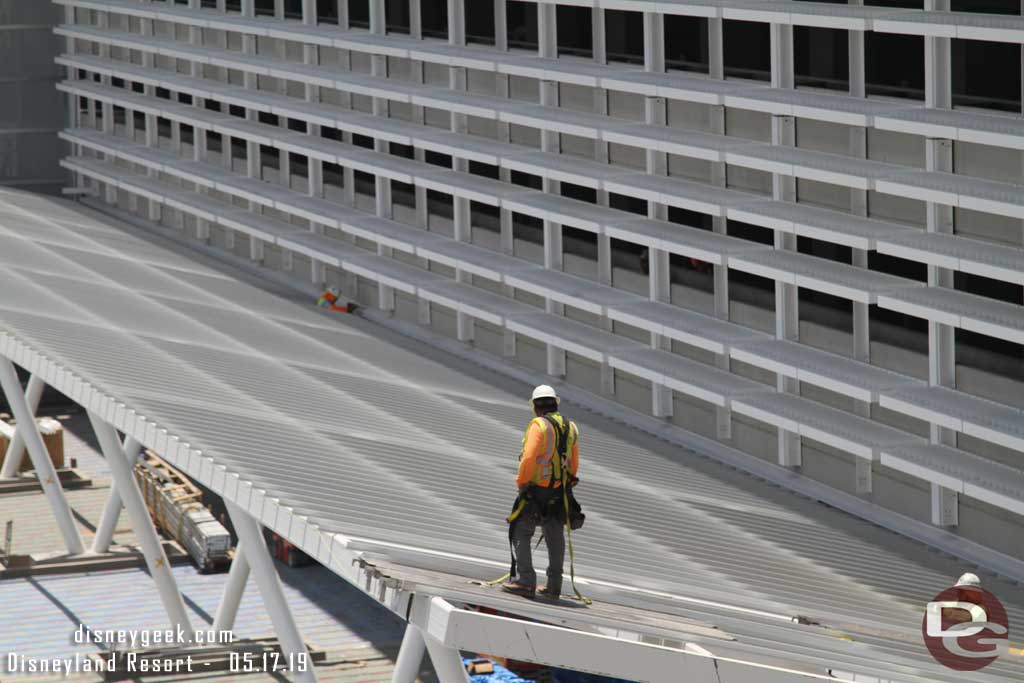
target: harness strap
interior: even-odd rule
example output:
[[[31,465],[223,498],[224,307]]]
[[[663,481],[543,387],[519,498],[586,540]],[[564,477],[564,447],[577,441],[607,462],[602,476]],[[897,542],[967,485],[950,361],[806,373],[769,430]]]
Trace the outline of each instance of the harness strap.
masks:
[[[571,526],[569,512],[569,483],[571,474],[568,469],[566,456],[571,425],[570,421],[563,417],[564,429],[558,429],[554,420],[544,414],[544,419],[549,423],[557,436],[555,453],[553,459],[558,458],[558,469],[561,487],[570,564],[570,578],[573,591],[577,599],[588,605],[592,604],[592,600],[583,595],[578,589],[575,582],[574,561],[574,550],[571,535]],[[555,463],[553,463],[549,485],[553,484],[555,475]]]
[[[555,473],[557,468],[559,476],[558,482],[563,484],[566,459],[565,458],[568,445],[569,421],[563,417],[564,428],[559,428],[554,419],[545,414],[543,418],[549,425],[555,435],[555,451],[552,455],[552,465],[549,478],[548,487],[552,487],[556,479]]]

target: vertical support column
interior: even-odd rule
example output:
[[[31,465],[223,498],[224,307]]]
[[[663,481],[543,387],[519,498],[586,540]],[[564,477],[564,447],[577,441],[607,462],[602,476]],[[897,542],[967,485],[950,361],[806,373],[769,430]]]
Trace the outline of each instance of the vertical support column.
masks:
[[[14,434],[8,446],[0,473],[0,480],[13,478],[17,477],[23,458],[25,446],[25,428],[16,426]],[[36,374],[31,374],[25,393],[26,401],[34,420],[45,385],[41,377]]]
[[[262,174],[262,166],[260,146],[256,141],[246,140],[246,175],[251,178],[260,179]],[[250,258],[257,263],[262,262],[264,255],[264,243],[260,238],[249,235]],[[257,52],[257,36],[249,34],[242,34],[242,51],[244,55],[255,56]],[[254,90],[258,88],[258,75],[247,71],[243,75],[245,88]],[[255,17],[254,0],[242,0],[242,14],[246,19]],[[247,121],[255,121],[259,118],[256,109],[246,108],[246,117]],[[256,203],[250,201],[247,208],[255,213],[262,213],[262,207]],[[275,4],[275,14],[279,6],[283,10],[283,4],[278,0]]]
[[[853,97],[866,98],[865,55],[865,36],[863,31],[849,30],[848,35],[849,89]],[[853,336],[853,358],[866,363],[870,362],[870,345],[869,304],[852,302]],[[855,465],[856,471],[855,492],[865,496],[873,492],[873,464],[871,460],[857,457]],[[859,158],[867,158],[867,129],[863,127],[850,127],[850,155]],[[850,210],[853,215],[868,216],[868,194],[864,190],[850,189]],[[852,265],[866,269],[868,265],[868,251],[863,249],[852,249]],[[859,415],[871,419],[871,402],[856,400],[854,404],[854,412]],[[849,0],[851,5],[863,5],[863,0]]]
[[[926,106],[932,108],[949,108],[951,104],[951,39],[925,36],[925,68]],[[929,384],[955,388],[955,330],[952,326],[929,321],[928,325],[929,333]],[[932,483],[931,493],[932,523],[944,527],[958,526],[958,495],[955,491]],[[953,172],[953,144],[951,140],[928,138],[926,142],[926,171]],[[952,207],[928,201],[927,206],[927,232],[951,234],[954,230],[954,215]],[[953,270],[928,265],[928,286],[933,287],[954,287]],[[930,442],[938,444],[956,446],[956,431],[932,423],[930,430]],[[925,0],[925,9],[929,11],[949,11],[949,0]]]
[[[504,52],[508,52],[507,0],[493,0],[494,6],[495,48]],[[513,212],[503,206],[499,209],[500,231],[500,250],[505,254],[514,255],[514,237]],[[504,357],[513,358],[517,355],[516,333],[506,328],[503,331],[503,343],[502,352]],[[496,95],[508,99],[511,95],[510,79],[507,74],[496,74]],[[508,143],[512,140],[510,123],[498,121],[497,126],[497,135],[499,143]],[[499,171],[499,178],[502,182],[511,183],[512,178],[511,171],[503,166]],[[511,299],[514,295],[514,288],[503,285],[503,293]]]
[[[228,173],[233,173],[234,169],[233,158],[233,148],[232,137],[225,132],[222,136],[222,164]],[[235,230],[225,226],[222,227],[225,243],[225,248],[231,252],[235,249]],[[241,14],[245,17],[252,17],[254,13],[253,0],[241,0]],[[223,42],[222,49],[228,49],[228,31],[222,31]],[[229,70],[224,66],[221,78],[226,84],[229,80]],[[221,108],[222,112],[226,114],[230,113],[230,105],[222,101]],[[226,12],[226,3],[220,8]],[[247,38],[243,37],[243,51],[245,46],[244,42]]]
[[[157,116],[153,114],[147,114],[145,117],[145,145],[156,150],[159,146],[159,120]],[[148,198],[147,203],[147,218],[151,221],[157,222],[161,220],[161,204],[154,200]],[[157,173],[156,169],[149,168],[146,172],[148,176],[155,177]]]
[[[148,113],[144,118],[145,124],[145,144],[150,147],[159,148],[159,121],[157,116]],[[152,199],[145,199],[147,209],[146,214],[148,219],[155,222],[161,220],[161,205]],[[140,35],[151,37],[155,36],[155,25],[153,20],[142,18],[140,22]],[[142,52],[142,67],[152,70],[156,65],[156,55],[151,52]],[[155,98],[156,88],[151,85],[144,85],[144,95],[150,98]],[[133,194],[129,199],[131,210],[136,211],[138,207],[139,198]],[[146,175],[153,178],[158,175],[156,169],[146,168]],[[132,115],[134,124],[134,117],[131,112],[126,111],[126,115]],[[135,133],[133,128],[133,139]]]
[[[724,80],[724,55],[723,22],[721,18],[708,19],[709,75],[715,79]],[[729,273],[727,263],[713,266],[713,292],[715,317],[725,320],[730,319],[729,302]],[[718,439],[727,440],[732,436],[732,420],[731,407],[727,405],[723,407],[716,407],[716,435]],[[712,105],[709,111],[711,132],[726,135],[725,105]],[[711,167],[711,182],[720,187],[727,186],[727,168],[725,162],[712,162]],[[712,230],[718,234],[727,234],[727,217],[715,215],[712,219]],[[727,371],[731,369],[729,350],[725,348],[725,352],[716,356],[715,363],[718,368]]]
[[[392,218],[391,180],[377,173],[375,177],[375,203],[377,217]],[[370,0],[370,31],[374,34],[383,36],[386,32],[385,0]],[[395,294],[393,288],[383,283],[378,283],[378,296],[379,308],[392,313],[395,306]],[[374,77],[387,78],[387,56],[374,54],[370,56],[371,72]],[[389,101],[381,97],[373,97],[373,116],[389,118]],[[375,151],[381,154],[388,154],[390,147],[388,141],[376,137],[374,144]],[[391,257],[393,249],[378,242],[377,249],[378,255]]]
[[[461,242],[472,242],[471,203],[467,197],[453,196],[453,238]],[[457,47],[465,46],[465,0],[447,0],[448,39],[450,45]],[[472,343],[475,337],[475,323],[471,316],[461,310],[456,313],[457,320],[456,327],[458,340],[465,343]],[[468,77],[467,68],[460,66],[449,66],[449,86],[451,90],[464,91],[468,89]],[[450,115],[450,128],[452,132],[462,135],[468,135],[468,115],[453,111]],[[469,171],[469,164],[465,158],[453,157],[451,169],[464,173]],[[456,267],[455,277],[458,282],[472,283],[472,275]]]
[[[41,486],[59,527],[69,553],[75,555],[84,553],[84,546],[57,474],[38,429],[33,412],[20,385],[14,365],[6,358],[0,357],[0,384],[18,424]]]
[[[208,138],[209,130],[194,123],[193,130],[193,160],[200,163],[208,161]],[[209,222],[197,216],[195,219],[196,223],[196,238],[205,242],[209,239],[210,229]],[[190,42],[193,46],[202,47],[203,43],[203,33],[200,27],[193,26],[189,28]],[[204,77],[202,62],[193,59],[190,63],[190,76],[197,79]],[[198,97],[193,97],[193,106],[201,112],[205,109],[205,99]],[[189,8],[194,9],[199,9],[201,5],[200,0],[189,0]],[[207,194],[207,190],[195,183],[195,191],[199,194]]]
[[[235,552],[221,599],[212,626],[214,632],[220,632],[233,630],[239,608],[250,573],[250,566],[246,557],[244,544],[240,541],[236,547]]]
[[[655,12],[645,12],[643,16],[644,22],[644,70],[651,73],[665,73],[664,28],[663,15]],[[670,285],[670,254],[663,249],[649,248],[649,297],[651,301],[669,302],[671,298]],[[668,418],[673,414],[672,390],[664,385],[652,383],[652,412],[655,417]],[[652,126],[665,126],[667,122],[666,98],[647,96],[645,100],[645,122]],[[664,176],[668,174],[667,153],[647,149],[646,154],[646,172],[651,175]],[[648,217],[656,220],[667,221],[668,214],[666,205],[658,202],[648,202]],[[671,351],[671,339],[652,333],[650,337],[651,348]]]
[[[114,131],[113,110],[113,104],[109,102],[101,102],[96,105],[102,114],[102,132],[112,135]],[[109,204],[117,204],[118,192],[117,188],[108,183],[105,190],[105,201]],[[110,15],[108,12],[96,11],[96,23],[98,28],[104,29],[109,27],[109,19]],[[110,45],[100,42],[97,47],[98,56],[103,59],[110,59]],[[107,86],[111,85],[111,78],[107,75],[100,75],[100,81],[102,85]],[[141,23],[142,33],[146,33],[147,20],[143,19]],[[102,154],[103,158],[108,161],[113,161],[113,156]],[[143,60],[144,66],[146,61],[146,55],[144,52]]]
[[[104,554],[108,551],[112,541],[123,504],[120,493],[116,484],[112,484],[110,492],[99,522],[90,551],[94,554]],[[133,437],[129,436],[125,438],[123,449],[128,463],[132,468],[143,446]]]
[[[493,0],[494,4],[495,32],[495,48],[503,52],[508,52],[507,0]],[[500,248],[503,253],[512,255],[514,251],[513,219],[511,210],[501,207],[500,212]],[[507,74],[496,74],[496,95],[507,99],[511,97],[510,79]],[[499,143],[507,143],[511,142],[510,123],[497,121],[497,138]],[[499,170],[499,178],[502,182],[511,183],[511,170],[502,166]],[[507,290],[506,295],[512,295]]]
[[[346,165],[343,169],[343,179],[345,198],[345,202],[353,206],[355,201],[354,184],[354,170]],[[337,0],[338,25],[341,30],[351,30],[349,15],[349,0]],[[339,63],[339,70],[344,71],[351,71],[351,50],[342,49],[338,51]],[[338,94],[340,108],[352,109],[352,97],[350,92],[341,90]],[[350,133],[343,133],[342,138],[345,143],[352,143],[352,137]],[[355,241],[355,237],[351,236],[352,241]]]
[[[413,184],[415,221],[416,228],[429,231],[429,206],[427,189],[420,184]],[[409,5],[410,27],[410,36],[418,40],[422,39],[422,0],[410,0]],[[417,320],[420,325],[429,326],[432,320],[431,301],[419,297],[417,304]],[[421,85],[425,82],[425,67],[422,60],[414,59],[410,63],[410,79],[413,83]],[[424,106],[413,104],[411,108],[411,122],[422,126],[426,124]],[[426,163],[426,151],[417,145],[414,149],[414,159],[421,163]],[[429,270],[430,264],[429,259],[420,257],[417,263],[423,268]]]
[[[279,152],[279,174],[278,183],[287,189],[291,189],[291,151],[281,149]]]
[[[172,628],[181,630],[191,636],[192,629],[183,600],[160,540],[154,527],[138,486],[115,429],[90,410],[88,415],[130,520],[146,561],[149,572],[157,586],[161,600],[170,620]]]
[[[315,683],[317,678],[302,637],[284,596],[280,580],[267,549],[259,524],[250,514],[229,500],[225,499],[227,509],[267,610],[275,629],[282,652],[292,660],[296,660],[303,654],[309,663],[307,671],[293,673],[293,679],[299,683]]]
[[[407,623],[392,676],[391,683],[415,683],[421,667],[426,645],[422,631],[412,623]]]
[[[539,57],[551,59],[557,58],[557,6],[549,3],[537,3]],[[543,224],[544,267],[561,270],[563,265],[562,225],[546,219]],[[557,377],[564,377],[566,370],[566,351],[552,344],[546,344],[546,366],[547,374]],[[540,105],[547,107],[557,107],[559,103],[559,87],[557,81],[541,80],[539,84]],[[541,130],[541,148],[543,152],[560,153],[560,135],[556,132],[548,130]],[[545,311],[559,315],[564,315],[564,305],[550,298],[545,298]],[[544,193],[560,194],[560,182],[545,178],[543,184]]]
[[[607,65],[607,49],[605,15],[605,10],[595,4],[592,10],[592,35],[593,57],[595,64]],[[600,283],[611,286],[613,281],[612,273],[611,240],[602,227],[596,236],[597,248],[597,276]],[[601,365],[601,392],[606,395],[615,395],[615,371],[605,358]],[[594,112],[599,115],[608,115],[609,106],[607,89],[596,87],[594,91]],[[594,158],[597,163],[609,164],[609,144],[601,139],[596,139],[594,145]],[[609,192],[602,188],[597,191],[596,202],[599,206],[609,207]],[[599,321],[602,328],[608,331],[614,331],[614,322],[606,315]]]
[[[73,129],[82,127],[80,104],[80,99],[78,95],[67,93],[67,125]],[[82,175],[73,171],[67,171],[70,175],[71,181],[70,186],[81,192],[85,189],[85,183]],[[64,10],[64,23],[68,25],[75,25],[75,5],[65,5]],[[76,39],[68,36],[65,40],[65,53],[71,56],[76,55]],[[71,81],[78,81],[78,70],[72,67],[66,67],[66,78]],[[81,156],[81,145],[71,143],[70,152],[72,156]]]
[[[308,192],[310,197],[322,198],[324,194],[323,163],[321,159],[307,156]],[[302,0],[303,25],[312,27],[317,25],[317,9],[315,0]],[[311,258],[310,265],[310,277],[312,282],[320,286],[324,285],[326,280],[326,267],[324,263]],[[309,65],[316,65],[320,63],[320,49],[317,45],[303,44],[303,63]],[[321,99],[320,86],[306,83],[305,88],[305,100],[311,103],[319,103]],[[319,139],[322,132],[320,125],[307,123],[307,133],[315,139]],[[293,256],[290,250],[282,251],[284,269],[291,270],[293,266]],[[318,234],[323,234],[324,226],[315,222],[310,222],[311,231]],[[350,289],[346,294],[355,297],[355,292]],[[347,1],[340,3],[347,9]]]
[[[792,26],[774,23],[770,25],[772,58],[772,87],[789,89],[794,87],[793,47]],[[776,335],[778,339],[799,340],[798,289],[795,285],[775,281]],[[778,444],[779,464],[788,467],[797,467],[802,464],[801,447],[799,435],[780,428],[778,432]],[[795,123],[793,117],[772,115],[772,145],[793,146],[795,142]],[[797,200],[795,177],[774,173],[772,179],[773,199],[792,202]],[[796,235],[775,231],[775,249],[796,251]],[[780,373],[776,381],[778,391],[799,394],[799,382]]]
[[[114,104],[108,100],[97,104],[103,114],[102,131],[109,135],[114,135]],[[109,204],[118,205],[118,188],[106,182],[105,201]],[[96,12],[96,26],[101,29],[110,28],[110,12]],[[103,59],[110,59],[112,46],[100,43],[98,47],[99,57]],[[142,66],[152,66],[153,55],[142,52]],[[99,82],[103,85],[111,85],[111,77],[100,75]],[[114,161],[114,157],[109,155],[102,155],[106,161]],[[142,33],[145,34],[145,19],[141,19]],[[135,196],[131,194],[129,202],[135,202]],[[130,111],[125,114],[131,116]],[[133,204],[130,209],[135,209]],[[150,63],[146,64],[147,58]]]

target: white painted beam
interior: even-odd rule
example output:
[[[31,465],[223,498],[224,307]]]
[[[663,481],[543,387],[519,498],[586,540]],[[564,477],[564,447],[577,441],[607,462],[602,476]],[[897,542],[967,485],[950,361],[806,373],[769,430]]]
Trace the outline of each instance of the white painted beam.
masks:
[[[305,672],[292,672],[292,679],[298,683],[315,683],[317,677],[304,642],[284,595],[279,577],[267,548],[259,523],[246,511],[229,499],[225,499],[225,504],[246,557],[273,625],[282,651],[292,661],[306,660],[309,665]]]
[[[155,528],[120,440],[114,427],[90,410],[88,416],[129,518],[146,562],[150,574],[156,584],[163,605],[168,615],[171,627],[183,631],[190,640],[193,632],[182,595],[179,590],[169,562]]]
[[[16,425],[14,434],[8,446],[0,473],[0,480],[13,478],[17,476],[23,459],[25,444],[25,439],[22,429]],[[28,407],[34,419],[45,387],[45,382],[36,374],[32,374],[25,390],[25,396]]]
[[[424,630],[428,650],[433,642],[461,651],[498,653],[517,660],[599,673],[608,676],[653,683],[807,683],[813,681],[836,681],[825,671],[815,673],[765,665],[725,656],[718,656],[702,647],[687,643],[682,649],[637,642],[538,622],[458,609],[439,597],[416,596],[409,621]],[[442,683],[450,683],[440,671]],[[456,671],[450,676],[457,681]]]
[[[240,541],[235,548],[235,552],[219,605],[214,620],[212,628],[215,632],[220,632],[233,630],[240,605],[250,573],[250,566],[245,554],[243,545]]]
[[[113,538],[123,505],[122,499],[116,483],[111,483],[110,492],[94,536],[90,552],[96,554],[102,554],[108,552]],[[142,449],[141,443],[132,436],[127,436],[124,441],[123,449],[129,464],[133,466]]]
[[[392,683],[415,683],[421,667],[426,645],[423,634],[419,627],[411,623],[407,623],[402,642],[393,671]]]
[[[34,415],[19,382],[15,368],[12,362],[6,358],[0,358],[0,385],[23,435],[26,447],[34,467],[42,489],[54,515],[69,553],[75,555],[83,553],[85,548],[58,476],[36,424]]]

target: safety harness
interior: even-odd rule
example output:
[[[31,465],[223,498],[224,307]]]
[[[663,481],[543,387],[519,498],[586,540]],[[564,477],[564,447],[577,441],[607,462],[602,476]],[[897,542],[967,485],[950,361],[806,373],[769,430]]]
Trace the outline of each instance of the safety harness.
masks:
[[[575,482],[575,477],[569,472],[567,455],[569,435],[571,428],[570,421],[564,417],[562,428],[550,416],[544,415],[543,417],[556,436],[556,446],[552,458],[552,466],[548,484],[549,490],[558,480],[562,493],[562,503],[570,562],[570,578],[573,591],[577,599],[589,606],[593,601],[580,593],[575,583],[574,560],[574,551],[571,535],[573,528],[581,528],[585,517],[571,492],[571,487]],[[515,555],[513,538],[516,524],[529,503],[528,488],[518,494],[513,506],[512,512],[506,519],[509,525],[510,569],[507,574],[493,581],[485,582],[485,585],[496,585],[517,574],[517,563]],[[542,514],[550,513],[547,509]]]

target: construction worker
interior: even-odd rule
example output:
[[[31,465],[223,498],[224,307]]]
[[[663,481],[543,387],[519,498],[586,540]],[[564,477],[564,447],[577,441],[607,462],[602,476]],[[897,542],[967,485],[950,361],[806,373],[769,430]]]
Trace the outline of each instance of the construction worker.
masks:
[[[315,304],[319,307],[324,308],[334,311],[350,313],[355,311],[356,303],[339,304],[340,291],[334,287],[328,287],[320,296]]]
[[[970,603],[984,606],[984,600],[982,592],[980,579],[976,574],[968,572],[960,576],[954,587],[957,591],[956,600],[965,603]],[[970,622],[973,617],[969,612],[963,609],[945,608],[941,611],[943,618],[953,623],[959,623]]]
[[[329,308],[336,304],[340,295],[340,293],[338,289],[334,287],[328,287],[320,296],[317,301],[317,307]]]
[[[578,467],[578,426],[558,412],[559,400],[554,389],[547,385],[540,385],[533,390],[531,401],[534,414],[525,432],[516,482],[521,496],[516,502],[526,501],[511,521],[510,538],[513,552],[515,573],[502,587],[505,591],[529,597],[536,595],[550,599],[558,599],[561,593],[565,546],[564,528],[566,524],[562,480],[575,484]],[[531,542],[537,525],[541,526],[548,552],[547,585],[537,590],[531,551]],[[563,447],[568,463],[563,462],[559,454],[559,438],[564,440]],[[568,473],[561,471],[567,465]]]

